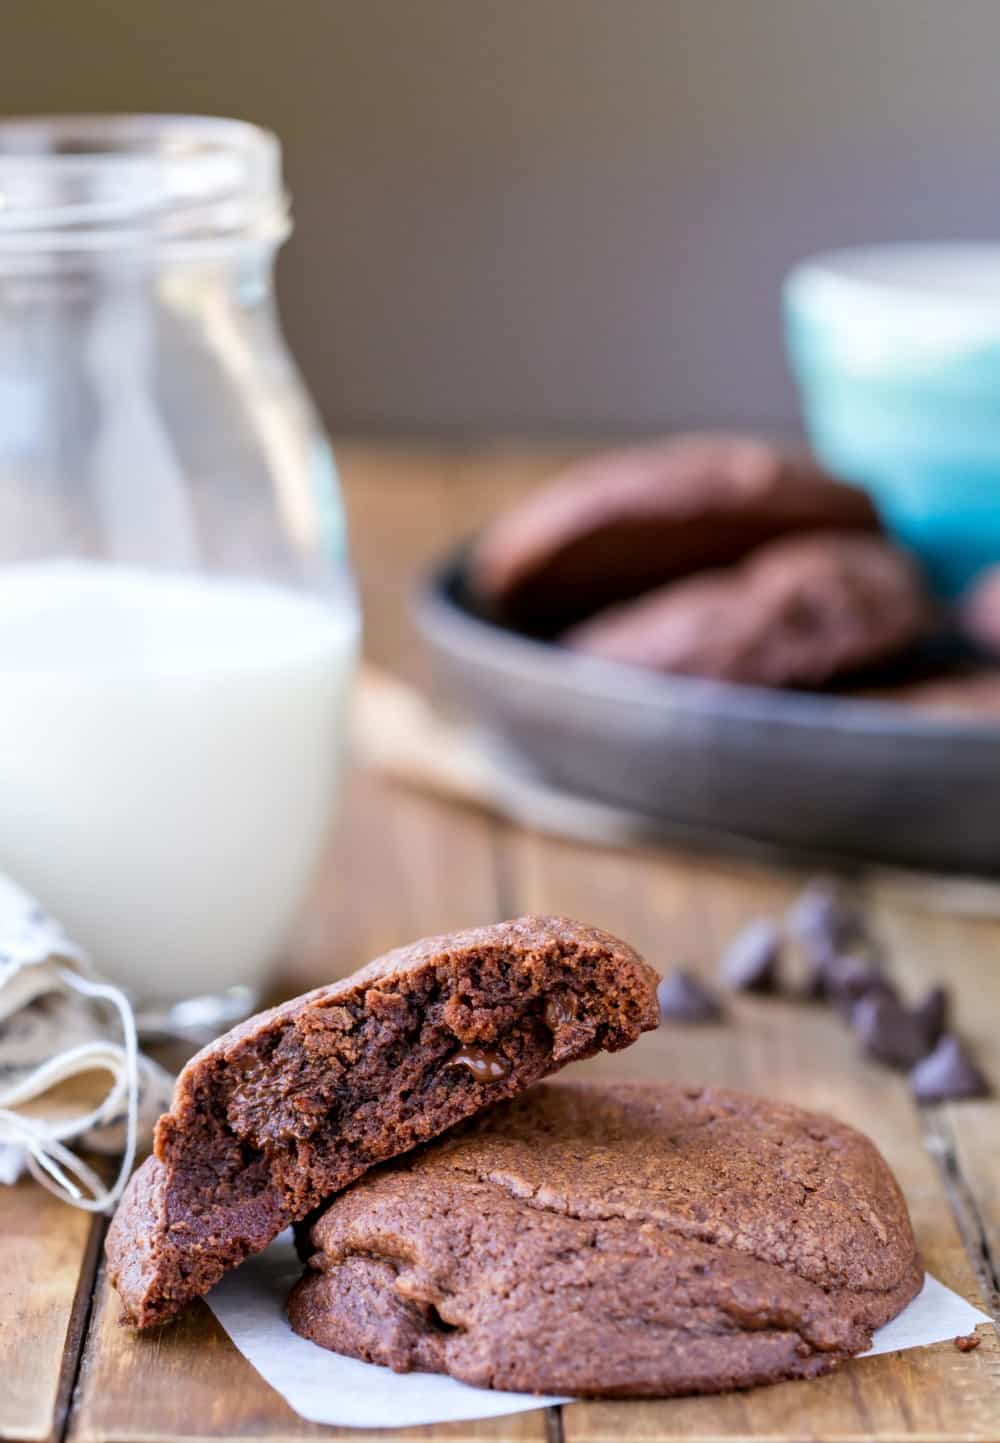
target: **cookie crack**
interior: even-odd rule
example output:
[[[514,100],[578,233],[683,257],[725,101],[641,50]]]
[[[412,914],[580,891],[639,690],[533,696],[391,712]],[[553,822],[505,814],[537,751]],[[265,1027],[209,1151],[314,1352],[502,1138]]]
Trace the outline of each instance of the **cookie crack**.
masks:
[[[687,1229],[677,1222],[655,1217],[641,1210],[596,1203],[584,1211],[567,1200],[561,1206],[538,1196],[544,1185],[518,1185],[501,1174],[467,1165],[459,1156],[451,1161],[455,1171],[539,1213],[554,1217],[568,1218],[581,1223],[627,1223],[654,1228],[658,1233],[681,1242],[696,1242],[715,1250],[721,1255],[729,1254],[767,1268],[777,1269],[826,1295],[841,1292],[859,1300],[887,1298],[899,1288],[901,1279],[882,1287],[853,1285],[845,1281],[833,1286],[822,1284],[787,1263],[763,1256],[758,1251],[741,1248],[719,1236],[718,1231],[693,1226]],[[795,1213],[790,1221],[793,1231],[801,1222],[801,1216]],[[590,1245],[597,1246],[595,1238]]]

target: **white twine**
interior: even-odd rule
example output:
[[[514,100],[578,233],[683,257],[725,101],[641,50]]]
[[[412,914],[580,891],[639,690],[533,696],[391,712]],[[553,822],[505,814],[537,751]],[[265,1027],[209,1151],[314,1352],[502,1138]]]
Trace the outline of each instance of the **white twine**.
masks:
[[[0,873],[0,1183],[14,1183],[23,1168],[53,1194],[88,1212],[110,1212],[121,1195],[135,1161],[137,1149],[150,1138],[156,1117],[169,1107],[173,1084],[169,1074],[138,1050],[136,1019],[126,992],[96,976],[89,958],[37,901],[9,878]],[[109,1086],[95,1107],[88,1102],[65,1103],[57,1089],[88,1073],[109,1073]],[[76,1146],[121,1157],[115,1179],[110,1185],[75,1153]],[[99,1014],[111,1008],[116,1015],[122,1039],[109,1034],[109,1018]]]
[[[79,1208],[91,1212],[108,1212],[114,1207],[131,1173],[137,1147],[140,1080],[138,1042],[133,1010],[125,994],[112,984],[91,980],[64,965],[55,972],[61,984],[89,1000],[108,1003],[116,1010],[123,1035],[122,1047],[102,1041],[82,1044],[45,1061],[5,1093],[0,1111],[0,1140],[24,1148],[26,1165],[34,1178],[51,1192]],[[101,1103],[88,1115],[62,1125],[29,1118],[14,1111],[11,1106],[37,1096],[69,1074],[84,1071],[89,1067],[102,1067],[113,1075],[112,1085]],[[123,1102],[125,1107],[125,1145],[117,1175],[110,1187],[85,1163],[63,1143],[59,1134],[76,1136],[119,1115]]]

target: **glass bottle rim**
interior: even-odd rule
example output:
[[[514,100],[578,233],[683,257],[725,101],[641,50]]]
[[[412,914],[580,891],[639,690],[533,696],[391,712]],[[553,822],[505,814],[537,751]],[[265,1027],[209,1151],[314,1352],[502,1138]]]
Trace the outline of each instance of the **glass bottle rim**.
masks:
[[[289,201],[282,180],[280,143],[274,133],[245,121],[221,117],[182,115],[106,114],[0,118],[0,269],[28,267],[60,257],[131,251],[174,256],[223,255],[247,243],[275,248],[290,232]]]

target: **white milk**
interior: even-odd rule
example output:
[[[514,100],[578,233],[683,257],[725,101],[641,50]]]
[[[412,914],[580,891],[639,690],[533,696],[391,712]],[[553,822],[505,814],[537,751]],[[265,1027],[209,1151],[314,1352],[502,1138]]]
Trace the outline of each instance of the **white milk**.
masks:
[[[347,597],[338,608],[292,590],[70,560],[0,567],[0,867],[33,893],[91,953],[99,969],[143,998],[172,999],[241,984],[257,985],[288,927],[318,855],[330,813],[357,640],[356,612]]]

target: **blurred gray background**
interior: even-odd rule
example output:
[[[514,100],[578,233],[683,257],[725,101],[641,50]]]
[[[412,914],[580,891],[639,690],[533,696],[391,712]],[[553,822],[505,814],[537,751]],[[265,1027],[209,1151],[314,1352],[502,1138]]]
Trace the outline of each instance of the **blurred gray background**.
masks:
[[[638,431],[710,421],[790,426],[796,413],[781,346],[779,282],[791,262],[819,248],[872,240],[996,236],[1000,227],[996,141],[1000,123],[1000,0],[84,0],[6,0],[0,42],[0,105],[7,111],[138,109],[231,113],[274,127],[284,142],[298,225],[280,266],[286,330],[331,426],[383,431]]]

